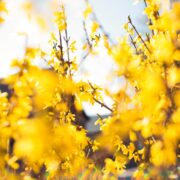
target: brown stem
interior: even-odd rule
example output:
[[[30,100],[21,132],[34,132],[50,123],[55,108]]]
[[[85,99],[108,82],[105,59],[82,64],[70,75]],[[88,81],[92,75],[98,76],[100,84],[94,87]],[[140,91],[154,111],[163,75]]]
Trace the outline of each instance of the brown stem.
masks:
[[[138,52],[136,44],[133,39],[131,35],[129,34],[131,41],[131,42],[134,47],[136,51],[136,54],[138,54]]]
[[[102,120],[103,120],[103,117],[99,114],[97,112],[97,116]]]
[[[60,59],[63,63],[64,62],[63,51],[62,38],[61,31],[59,29],[59,46],[58,46],[60,49]]]
[[[85,21],[83,21],[83,28],[84,30],[87,43],[88,43],[89,49],[92,49],[92,45],[90,41],[89,36],[87,30]]]
[[[144,3],[147,8],[147,4],[146,0],[144,0]]]
[[[113,40],[106,31],[104,27],[102,26],[102,22],[101,24],[97,17],[94,11],[93,10],[92,14],[94,21],[98,22],[99,26],[99,27],[102,32],[107,38],[110,42],[112,44],[114,44],[114,41]]]
[[[87,52],[82,58],[81,63],[80,61],[79,66],[81,66],[85,59],[90,55],[90,51],[91,51],[93,47],[90,41],[89,36],[87,30],[85,21],[83,21],[83,29],[85,33],[86,40],[88,45],[88,49],[89,48]]]
[[[135,31],[138,36],[141,40],[144,45],[148,51],[150,54],[151,52],[151,50],[150,50],[145,42],[142,37],[139,33],[134,24],[133,24],[131,19],[129,15],[128,18],[129,22]]]
[[[66,43],[67,53],[67,61],[69,69],[69,71],[70,77],[72,75],[70,67],[72,62],[71,62],[70,58],[69,45],[70,37],[68,37],[67,25],[66,27],[65,34],[65,38],[64,39]]]
[[[165,127],[166,126],[170,119],[174,111],[176,106],[175,106],[172,94],[172,90],[168,87],[167,80],[167,71],[168,67],[165,63],[164,65],[165,80],[164,78],[164,80],[166,89],[167,97],[168,95],[171,104],[166,113],[166,118],[164,122]]]
[[[95,98],[93,96],[94,101],[101,105],[101,107],[103,107],[107,109],[111,112],[113,112],[113,110],[106,105]]]
[[[94,97],[93,96],[93,100],[97,103],[101,105],[101,107],[103,107],[107,109],[111,112],[113,112],[113,110],[109,107]],[[90,87],[92,88],[93,92],[92,94],[94,94],[96,90],[96,88],[94,88],[92,84],[89,82]]]
[[[65,32],[65,38],[64,39],[66,43],[67,53],[67,59],[69,68],[70,68],[71,62],[70,63],[70,58],[69,45],[70,37],[68,37],[68,32],[67,27],[68,29],[67,24],[67,19],[65,18],[66,27]],[[65,15],[65,10],[63,7],[63,12]]]
[[[67,50],[67,56],[69,66],[70,64],[70,59],[69,46],[69,42],[70,38],[68,37],[68,33],[66,28],[65,33],[65,39]]]

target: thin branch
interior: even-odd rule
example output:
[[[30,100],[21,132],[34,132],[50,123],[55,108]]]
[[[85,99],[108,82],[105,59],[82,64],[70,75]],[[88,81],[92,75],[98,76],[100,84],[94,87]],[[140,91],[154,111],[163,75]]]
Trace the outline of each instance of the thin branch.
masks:
[[[66,43],[67,53],[67,61],[69,69],[69,71],[70,77],[72,75],[70,67],[72,63],[70,59],[70,55],[69,46],[70,37],[68,37],[67,25],[66,27],[65,34],[65,38],[64,39]]]
[[[115,44],[114,41],[106,31],[104,27],[102,26],[102,22],[101,24],[97,17],[94,11],[93,10],[92,14],[94,21],[96,21],[99,25],[99,27],[102,32],[109,40],[111,44]]]
[[[138,54],[137,46],[136,45],[136,41],[135,43],[131,35],[129,34],[131,41],[132,45],[133,45],[136,51],[136,54]]]
[[[168,67],[165,63],[164,65],[164,70],[165,76],[164,81],[166,89],[167,95],[168,96],[171,103],[171,104],[166,113],[166,117],[164,121],[164,125],[166,126],[170,119],[176,107],[176,106],[173,99],[172,92],[172,88],[171,90],[168,86],[167,79],[167,73]]]
[[[146,0],[144,0],[145,7],[147,7],[147,3]]]
[[[67,51],[67,56],[68,64],[70,67],[70,58],[69,45],[70,37],[68,37],[68,34],[67,29],[66,27],[65,34],[65,38],[64,39],[66,43]]]
[[[55,68],[50,64],[48,62],[45,58],[42,57],[42,58],[47,64],[49,66],[53,69]]]
[[[149,43],[150,41],[150,37],[148,33],[146,33],[146,35],[147,39],[146,39]]]
[[[128,20],[131,25],[140,39],[141,39],[142,42],[150,54],[151,52],[151,50],[150,50],[145,42],[142,37],[139,33],[134,24],[133,24],[131,19],[129,15],[128,17]]]
[[[88,48],[89,48],[87,53],[83,56],[81,62],[80,61],[79,66],[81,66],[85,59],[90,55],[90,51],[91,51],[93,47],[90,41],[88,33],[86,26],[86,24],[84,20],[83,21],[83,28],[85,35],[88,46]]]
[[[90,52],[88,52],[83,56],[83,60],[85,60],[90,54]],[[80,65],[82,63],[81,61]]]
[[[104,27],[102,26],[102,22],[101,24],[97,17],[95,12],[93,10],[92,14],[94,21],[96,21],[100,26],[99,27],[102,32],[109,40],[111,44],[115,44],[113,40],[106,31]],[[89,3],[89,0],[85,0],[86,3]]]
[[[93,96],[93,100],[97,103],[101,105],[101,107],[103,107],[107,109],[111,112],[113,113],[113,110],[105,104],[94,97]],[[92,95],[96,90],[96,88],[94,88],[92,84],[89,82],[88,82],[93,91]]]
[[[93,97],[93,100],[99,104],[102,106],[100,107],[103,107],[107,109],[111,112],[113,112],[113,110],[103,103],[97,99]]]
[[[83,19],[83,28],[84,30],[87,43],[88,43],[89,49],[92,49],[92,45],[90,41],[89,36],[87,30],[85,21]]]
[[[156,140],[154,136],[151,136],[152,139],[155,144]]]
[[[103,120],[103,117],[99,114],[97,112],[97,116],[102,120]]]
[[[65,17],[66,28],[65,31],[65,38],[64,39],[66,43],[67,53],[67,59],[69,68],[70,68],[71,62],[70,63],[70,58],[69,45],[70,37],[68,37],[68,32],[67,28],[68,28],[67,22],[67,18]],[[63,9],[63,13],[65,14],[65,10],[66,9],[62,8]]]
[[[63,51],[62,38],[61,31],[59,29],[59,45],[58,46],[60,50],[60,59],[63,63],[64,62]]]

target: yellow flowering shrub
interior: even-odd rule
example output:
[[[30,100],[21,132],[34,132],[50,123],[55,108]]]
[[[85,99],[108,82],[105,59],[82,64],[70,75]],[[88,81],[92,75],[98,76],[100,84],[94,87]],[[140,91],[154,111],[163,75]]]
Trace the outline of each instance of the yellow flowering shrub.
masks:
[[[161,12],[161,1],[145,0],[146,7],[144,11],[148,19],[149,34],[143,35],[138,31],[130,16],[127,18],[127,22],[124,27],[128,34],[116,43],[112,40],[96,17],[92,7],[86,0],[86,7],[83,13],[84,17],[83,24],[86,40],[82,50],[85,54],[84,61],[89,54],[95,56],[100,42],[107,51],[107,56],[116,64],[116,71],[113,78],[125,78],[125,86],[112,93],[110,86],[104,89],[88,81],[76,80],[74,76],[78,69],[77,57],[73,53],[78,49],[75,41],[69,38],[65,7],[61,6],[55,14],[54,20],[58,28],[58,37],[52,33],[49,42],[52,48],[50,52],[45,52],[39,48],[26,47],[24,58],[12,60],[12,67],[16,68],[17,72],[1,80],[1,85],[7,86],[7,92],[0,92],[0,178],[5,179],[75,179],[115,179],[125,171],[129,164],[134,163],[137,168],[133,175],[134,179],[170,179],[174,176],[178,178],[179,153],[180,129],[180,46],[180,3],[174,3],[172,9],[168,12]],[[100,126],[100,132],[95,136],[90,135],[83,122],[83,106],[85,102],[91,105],[98,104],[109,111],[110,115],[104,117],[98,114],[99,119],[94,123]],[[43,69],[33,64],[37,57],[47,62],[48,69]],[[104,94],[110,98],[113,103],[112,107],[105,104]],[[4,1],[0,1],[0,13],[7,11]],[[89,29],[85,26],[88,21],[91,25]]]
[[[148,170],[150,176],[159,176],[157,172],[164,171],[168,174],[168,169],[178,166],[179,147],[178,143],[180,137],[178,131],[180,127],[178,121],[179,117],[177,115],[179,111],[178,98],[175,94],[179,94],[179,84],[180,80],[179,75],[179,50],[178,46],[179,40],[178,13],[179,7],[179,3],[175,3],[170,12],[159,13],[160,5],[157,1],[146,1],[145,13],[147,14],[149,21],[149,28],[151,32],[147,37],[142,36],[138,31],[136,27],[133,23],[130,17],[128,17],[128,23],[124,25],[130,40],[124,39],[119,42],[119,43],[112,46],[110,52],[108,47],[108,51],[118,66],[118,76],[125,76],[128,87],[122,91],[122,90],[115,96],[110,95],[115,98],[115,103],[112,115],[107,119],[102,120],[101,126],[102,134],[99,138],[103,147],[106,140],[112,143],[104,145],[113,152],[114,156],[125,155],[127,158],[128,152],[128,146],[124,148],[123,140],[126,144],[127,138],[131,141],[135,147],[133,152],[131,158],[127,159],[126,163],[133,158],[135,162],[138,162],[140,169],[135,173],[134,177],[138,179],[145,178],[145,173],[141,174],[142,169],[140,164],[144,163],[143,170]],[[114,173],[112,161],[107,160],[106,162],[107,168],[111,162],[112,166],[111,173]],[[132,91],[131,95],[127,95],[128,90]],[[115,169],[118,170],[118,164]],[[114,149],[114,145],[117,147]]]

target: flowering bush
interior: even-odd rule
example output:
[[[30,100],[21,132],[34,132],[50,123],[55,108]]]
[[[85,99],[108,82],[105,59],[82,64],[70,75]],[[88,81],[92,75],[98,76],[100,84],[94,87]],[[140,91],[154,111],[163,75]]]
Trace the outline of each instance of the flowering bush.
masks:
[[[178,178],[178,163],[180,134],[178,132],[180,125],[179,119],[180,115],[180,9],[180,3],[175,3],[169,12],[161,12],[161,3],[154,0],[145,1],[146,7],[144,11],[147,15],[149,31],[146,35],[142,35],[137,29],[130,16],[124,27],[128,34],[117,43],[113,42],[97,19],[91,6],[87,1],[84,13],[84,29],[86,40],[82,51],[86,54],[84,60],[90,54],[95,56],[100,42],[103,42],[109,56],[115,63],[117,68],[113,76],[125,78],[125,86],[114,93],[108,89],[104,89],[88,81],[75,80],[74,75],[78,70],[78,64],[74,55],[77,43],[69,38],[67,22],[64,5],[60,7],[59,11],[55,12],[55,20],[59,33],[58,37],[52,34],[50,42],[52,49],[50,53],[45,52],[39,48],[27,47],[24,58],[12,60],[12,66],[17,68],[18,72],[1,80],[1,84],[6,84],[8,88],[7,92],[0,92],[0,140],[0,178],[5,179],[48,179],[69,178],[114,179],[126,170],[126,166],[132,162],[136,164],[137,169],[133,175],[134,179],[142,179],[156,177],[161,179],[166,178]],[[108,110],[110,114],[106,119],[100,116],[96,123],[100,125],[100,133],[92,138],[84,127],[82,114],[84,101],[93,105],[97,103]],[[33,65],[37,56],[46,61],[50,69],[43,69]],[[113,100],[113,107],[104,104],[104,94]],[[7,11],[4,2],[0,1],[0,11]],[[104,154],[101,163],[97,163],[98,153]],[[86,24],[89,20],[92,24],[91,29],[87,29]]]

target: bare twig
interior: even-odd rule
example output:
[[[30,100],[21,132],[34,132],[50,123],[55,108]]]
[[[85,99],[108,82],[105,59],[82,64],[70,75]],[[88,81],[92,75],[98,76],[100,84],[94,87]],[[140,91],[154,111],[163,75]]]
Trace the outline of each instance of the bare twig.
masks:
[[[111,112],[113,112],[113,110],[103,103],[101,102],[97,99],[93,97],[94,101],[101,105],[101,107],[103,107],[107,109]]]
[[[87,53],[83,56],[81,62],[80,61],[79,66],[83,63],[86,58],[90,55],[90,51],[91,51],[93,47],[89,37],[88,32],[87,30],[85,21],[83,21],[83,29],[85,33],[86,40],[88,45],[88,49]]]
[[[68,37],[68,32],[67,28],[68,30],[67,22],[67,18],[65,17],[66,28],[65,31],[65,38],[64,39],[66,44],[67,52],[67,58],[69,68],[71,64],[70,62],[70,58],[69,45],[70,37]],[[63,7],[63,12],[65,15],[65,10]]]
[[[42,58],[47,64],[48,65],[53,69],[55,68],[50,64],[48,62],[45,58],[42,57]]]
[[[62,38],[61,31],[59,29],[59,45],[58,46],[60,50],[60,59],[63,63],[64,62],[63,51]]]
[[[70,37],[68,37],[68,34],[67,29],[66,27],[65,34],[65,38],[64,39],[66,43],[67,51],[67,56],[68,64],[70,67],[70,58],[69,45]]]
[[[147,7],[147,3],[146,0],[144,0],[145,7]]]
[[[139,33],[134,24],[133,24],[131,19],[129,15],[128,18],[128,20],[131,25],[140,39],[141,39],[142,42],[150,54],[151,52],[151,51],[148,47],[146,43],[143,39],[141,35]]]
[[[100,26],[99,27],[102,32],[109,40],[111,44],[114,44],[114,41],[109,35],[106,31],[104,27],[103,28],[102,23],[100,23],[99,19],[97,17],[95,12],[93,10],[92,14],[93,20],[97,22]],[[86,3],[89,3],[89,0],[85,0]]]
[[[93,100],[97,103],[101,105],[101,107],[103,107],[107,109],[111,112],[113,112],[113,110],[105,104],[94,97],[93,96]],[[92,95],[96,90],[96,88],[89,82],[88,82],[93,91]]]
[[[131,35],[129,34],[131,41],[132,45],[133,45],[136,51],[136,54],[138,54],[137,46],[136,45],[136,41],[135,43]]]
[[[90,49],[92,48],[92,44],[91,44],[87,30],[85,21],[83,19],[83,27],[85,34],[86,40]]]
[[[93,10],[92,14],[94,21],[96,21],[99,25],[99,27],[102,32],[107,38],[111,44],[115,44],[114,41],[106,31],[104,27],[102,26],[102,22],[101,24],[97,17],[94,11]]]
[[[167,73],[168,67],[165,63],[164,66],[164,71],[165,75],[164,82],[166,88],[167,96],[169,97],[170,103],[171,103],[169,108],[168,109],[166,113],[166,117],[164,123],[165,127],[166,126],[170,119],[176,107],[176,106],[173,99],[172,93],[172,89],[169,88],[167,82]]]
[[[99,114],[97,112],[97,116],[102,120],[103,120],[103,117]]]

